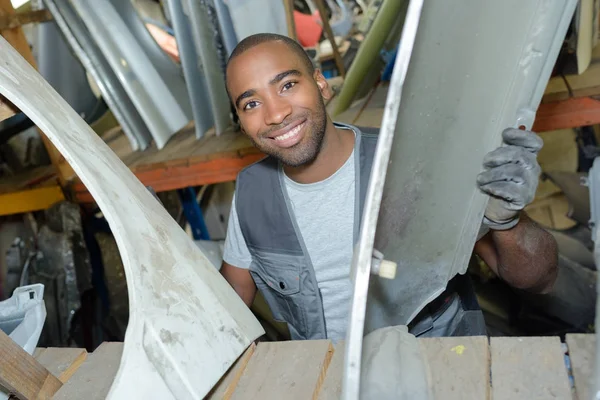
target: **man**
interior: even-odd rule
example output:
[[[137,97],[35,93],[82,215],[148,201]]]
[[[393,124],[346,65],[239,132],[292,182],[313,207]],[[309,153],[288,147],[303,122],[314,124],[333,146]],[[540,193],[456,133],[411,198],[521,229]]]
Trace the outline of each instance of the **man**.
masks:
[[[327,114],[324,103],[332,94],[322,73],[315,69],[301,47],[287,37],[259,33],[240,42],[229,59],[226,74],[227,90],[238,115],[242,131],[269,157],[243,170],[238,177],[230,218],[221,273],[249,307],[253,303],[258,287],[276,319],[287,322],[292,339],[345,338],[352,290],[349,274],[359,219],[355,215],[359,190],[355,177],[368,176],[377,136],[363,132],[357,127],[334,123]],[[514,287],[542,293],[551,289],[557,274],[557,247],[551,235],[536,226],[521,210],[533,199],[540,169],[535,156],[542,144],[538,136],[531,132],[508,129],[503,136],[506,145],[488,154],[484,161],[484,170],[475,182],[485,193],[494,196],[487,209],[482,227],[489,232],[476,242],[475,251],[501,278]],[[466,276],[458,276],[449,283],[446,292],[428,306],[409,326],[413,334],[423,336],[486,334],[483,319]],[[467,318],[469,312],[474,312],[476,318]],[[361,187],[368,179],[359,179]]]

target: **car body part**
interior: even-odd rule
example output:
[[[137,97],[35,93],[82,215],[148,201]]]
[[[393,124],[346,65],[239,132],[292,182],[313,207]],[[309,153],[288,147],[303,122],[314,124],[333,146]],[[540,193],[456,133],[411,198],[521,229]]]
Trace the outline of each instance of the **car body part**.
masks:
[[[0,329],[29,354],[32,355],[37,345],[44,323],[46,316],[45,304],[43,299],[44,285],[40,284],[24,286],[16,288],[10,298],[0,302]],[[0,388],[0,399],[4,400],[9,398],[9,393],[5,392],[5,388]]]
[[[259,323],[236,293],[182,229],[130,170],[81,118],[5,39],[0,38],[0,53],[3,59],[0,69],[0,93],[34,121],[62,154],[92,194],[109,224],[121,253],[128,285],[130,314],[120,366],[109,393],[108,399],[137,398],[203,398],[247,347],[264,332]]]
[[[127,27],[150,60],[152,65],[156,70],[167,86],[188,120],[193,119],[191,105],[181,66],[173,62],[171,58],[164,52],[156,41],[149,32],[133,4],[131,0],[109,0],[116,12],[120,15]]]
[[[342,396],[343,400],[358,400],[365,389],[361,384],[363,343],[370,275],[372,273],[375,248],[373,247],[376,233],[377,219],[382,198],[384,184],[401,100],[420,21],[424,0],[410,0],[403,29],[391,85],[388,94],[388,100],[372,166],[370,179],[363,208],[359,241],[354,251],[351,275],[354,285],[350,316],[345,347],[345,361],[343,377]],[[382,254],[377,251],[377,258],[381,263],[385,261]],[[365,382],[365,386],[369,386],[370,382]],[[397,271],[394,266],[394,276]]]
[[[200,138],[214,125],[214,117],[209,102],[207,84],[205,73],[194,43],[192,35],[191,23],[188,16],[185,14],[182,1],[176,0],[167,0],[166,4],[169,10],[179,51],[181,61],[191,103],[195,126],[196,137]]]
[[[152,63],[150,59],[129,29],[122,18],[108,0],[69,0],[105,57],[149,129],[158,149],[162,149],[172,135],[188,124],[189,119],[168,86]]]
[[[66,41],[79,61],[94,80],[103,98],[120,124],[134,151],[147,149],[151,142],[151,136],[145,123],[100,50],[94,42],[89,32],[70,4],[68,0],[43,0],[45,5],[52,14]]]
[[[231,105],[226,91],[224,71],[224,49],[220,39],[218,30],[215,32],[215,26],[209,15],[209,6],[205,0],[186,0],[184,3],[184,9],[190,20],[191,24],[192,36],[195,48],[201,62],[205,77],[208,91],[208,96],[217,135],[222,133],[231,125]]]
[[[346,346],[344,381],[345,399],[356,399],[359,385],[360,349],[363,334],[387,326],[408,325],[417,313],[444,291],[449,280],[457,274],[465,273],[489,198],[477,189],[476,181],[485,154],[502,144],[502,130],[511,127],[531,128],[538,107],[576,6],[576,0],[559,0],[484,2],[458,1],[450,11],[443,0],[431,0],[424,3],[420,20],[415,21],[415,0],[410,1],[384,113],[363,212],[360,239],[356,246],[353,262],[354,292]],[[374,248],[382,253],[384,259],[398,264],[396,279],[369,278]],[[406,49],[408,29],[415,30],[418,22],[419,26],[412,56]]]

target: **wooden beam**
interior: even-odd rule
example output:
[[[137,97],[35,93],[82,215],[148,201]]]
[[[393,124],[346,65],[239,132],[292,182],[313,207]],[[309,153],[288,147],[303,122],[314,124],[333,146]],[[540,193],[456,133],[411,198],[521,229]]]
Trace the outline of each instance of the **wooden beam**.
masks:
[[[19,26],[14,28],[4,29],[0,29],[0,33],[21,55],[24,59],[28,61],[30,65],[37,69],[37,65],[32,52],[21,27]],[[41,138],[48,152],[51,162],[56,168],[61,185],[65,185],[67,180],[71,179],[75,174],[70,166],[42,131],[38,127],[38,131],[41,135]],[[12,5],[10,0],[0,0],[0,18],[10,18],[17,14]]]
[[[0,30],[13,29],[27,24],[32,23],[46,22],[52,20],[52,15],[49,11],[44,9],[45,10],[39,10],[20,13],[16,13],[11,15],[4,15],[0,17]]]
[[[533,131],[538,132],[572,128],[584,126],[600,124],[600,100],[589,97],[584,97],[580,98],[573,98],[566,100],[541,104],[537,113],[535,122],[533,126]]]
[[[61,186],[56,185],[51,186],[26,190],[10,193],[0,194],[0,216],[10,215],[36,211],[40,210],[44,210],[55,204],[65,199]]]
[[[0,364],[0,385],[7,389],[19,399],[50,399],[61,388],[62,383],[29,354],[2,331],[0,329],[0,354],[2,354],[2,361]]]
[[[339,74],[344,78],[346,73],[342,58],[339,52],[337,45],[335,41],[335,37],[331,28],[323,0],[313,0],[318,9],[321,19],[325,33],[327,37],[331,44],[334,57]]]
[[[291,39],[297,40],[297,35],[294,17],[294,0],[283,0],[284,5],[286,13],[286,18],[288,33],[288,37],[293,38]]]
[[[245,151],[240,151],[229,154],[217,155],[199,160],[189,159],[182,159],[169,162],[141,166],[131,170],[145,186],[151,186],[156,192],[160,192],[178,189],[190,186],[195,186],[234,181],[241,169],[265,157],[265,155],[254,148],[250,148]],[[83,183],[78,180],[72,184],[69,191],[76,202],[81,203],[91,203],[95,201]]]

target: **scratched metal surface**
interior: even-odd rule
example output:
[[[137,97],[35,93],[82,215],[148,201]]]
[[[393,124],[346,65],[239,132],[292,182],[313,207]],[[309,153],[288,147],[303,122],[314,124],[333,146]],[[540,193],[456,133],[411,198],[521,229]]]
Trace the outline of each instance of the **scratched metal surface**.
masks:
[[[265,331],[240,298],[201,251],[139,180],[106,144],[56,92],[16,51],[4,38],[0,38],[0,92],[29,117],[48,137],[69,163],[93,196],[108,221],[120,251],[127,280],[130,305],[130,314],[120,366],[108,397],[114,399],[133,398],[182,399],[203,398],[247,347]]]
[[[535,1],[507,0],[501,2],[461,0],[448,7],[444,0],[432,0],[425,3],[398,114],[393,145],[376,229],[375,246],[388,259],[398,262],[398,272],[394,281],[371,276],[365,328],[365,333],[384,326],[406,324],[429,302],[440,294],[453,275],[465,273],[488,199],[476,187],[476,176],[481,170],[484,155],[501,144],[502,129],[524,125],[530,128],[576,5],[576,0],[539,0]],[[388,99],[387,107],[399,107]]]

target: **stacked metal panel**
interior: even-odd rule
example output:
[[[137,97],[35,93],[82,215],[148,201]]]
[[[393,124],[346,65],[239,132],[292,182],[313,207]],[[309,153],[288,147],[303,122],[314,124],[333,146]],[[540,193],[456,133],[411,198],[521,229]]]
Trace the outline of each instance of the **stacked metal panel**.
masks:
[[[201,137],[213,126],[218,135],[229,128],[232,122],[232,109],[225,85],[225,67],[227,59],[239,41],[249,35],[258,32],[274,32],[283,34],[287,32],[284,6],[278,2],[275,6],[269,0],[236,1],[216,0],[164,0],[164,10],[172,27],[178,48],[180,64],[166,54],[149,32],[131,0],[43,0],[75,56],[98,85],[103,98],[121,125],[134,150],[144,150],[154,141],[158,149],[163,148],[172,135],[194,120],[197,138]]]

